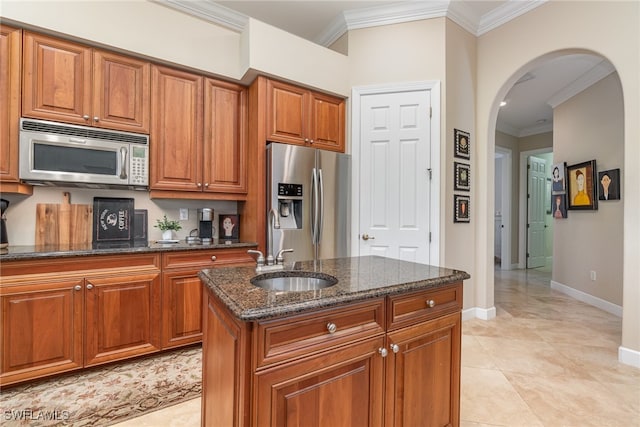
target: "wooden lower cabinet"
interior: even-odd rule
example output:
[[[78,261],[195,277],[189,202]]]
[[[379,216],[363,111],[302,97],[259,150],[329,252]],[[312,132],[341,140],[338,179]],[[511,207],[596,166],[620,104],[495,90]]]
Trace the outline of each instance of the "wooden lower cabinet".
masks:
[[[160,299],[160,271],[142,274],[118,276],[93,277],[86,279],[85,294],[85,314],[86,318],[85,343],[85,367],[148,353],[160,350],[160,332],[159,327],[161,314]]]
[[[256,264],[247,252],[247,248],[240,249],[225,249],[186,251],[164,253],[162,260],[163,269],[162,290],[162,326],[161,347],[165,349],[196,343],[202,341],[202,314],[203,288],[197,273],[203,269]]]
[[[459,414],[461,331],[460,313],[456,313],[438,319],[388,333],[388,345],[391,352],[386,361],[386,383],[385,426],[411,426],[432,427],[459,426]]]
[[[52,281],[34,280],[13,288],[0,288],[0,297],[2,312],[2,318],[0,331],[2,355],[0,385],[4,385],[35,377],[78,369],[83,366],[83,335],[84,279],[71,277]]]
[[[352,303],[329,309],[311,311],[273,320],[250,322],[239,321],[207,287],[204,308],[202,425],[298,427],[345,426],[459,427],[459,415],[462,284],[457,283],[444,288]],[[408,310],[415,313],[408,317]]]

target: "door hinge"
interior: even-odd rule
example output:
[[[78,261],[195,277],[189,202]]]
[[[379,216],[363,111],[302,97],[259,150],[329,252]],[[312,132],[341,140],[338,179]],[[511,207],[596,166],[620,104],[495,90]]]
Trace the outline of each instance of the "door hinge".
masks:
[[[429,117],[431,120],[432,116],[432,107],[429,107]]]
[[[428,234],[428,240],[430,244],[432,240],[432,234],[430,231]]]
[[[427,170],[429,177],[430,182],[432,179],[432,170],[433,169],[429,168]]]
[[[528,254],[527,252],[526,257],[529,258],[530,256],[529,252]]]

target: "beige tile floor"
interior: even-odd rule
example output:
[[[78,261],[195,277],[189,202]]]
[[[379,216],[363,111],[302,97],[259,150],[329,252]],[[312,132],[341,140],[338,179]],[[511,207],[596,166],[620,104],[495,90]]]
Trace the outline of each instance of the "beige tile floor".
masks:
[[[623,427],[640,426],[640,370],[618,363],[617,354],[621,333],[621,319],[550,289],[548,272],[532,270],[498,271],[495,276],[495,302],[498,316],[490,321],[470,320],[463,323],[461,394],[461,427],[485,427],[494,426],[517,427],[533,426],[556,427]],[[118,427],[200,426],[200,398],[116,425]]]

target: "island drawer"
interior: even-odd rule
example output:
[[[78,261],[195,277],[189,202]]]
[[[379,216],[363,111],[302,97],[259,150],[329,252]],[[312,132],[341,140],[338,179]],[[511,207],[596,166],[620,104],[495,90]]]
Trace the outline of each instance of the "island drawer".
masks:
[[[255,330],[257,347],[255,364],[256,368],[262,367],[278,363],[286,359],[287,361],[312,354],[325,349],[384,333],[384,299],[380,298],[350,305],[345,308],[335,308],[322,310],[275,320],[259,322]]]
[[[395,329],[459,311],[462,307],[462,284],[460,282],[433,290],[429,290],[408,294],[401,295],[389,298],[388,311],[388,320],[389,318],[388,330]]]

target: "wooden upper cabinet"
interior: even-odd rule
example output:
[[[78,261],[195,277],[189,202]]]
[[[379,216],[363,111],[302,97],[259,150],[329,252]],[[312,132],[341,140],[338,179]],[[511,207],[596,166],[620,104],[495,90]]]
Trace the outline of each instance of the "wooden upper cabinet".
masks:
[[[149,133],[150,127],[150,63],[104,51],[95,50],[93,54],[94,75],[93,86],[93,101],[94,125],[107,128],[144,133]]]
[[[22,116],[141,133],[148,133],[150,120],[150,88],[149,84],[150,66],[148,62],[90,48],[82,45],[35,33],[25,32],[24,36],[23,77],[23,99]]]
[[[21,93],[20,85],[22,37],[22,30],[0,24],[0,124],[0,154],[0,182],[19,182],[18,155],[19,147],[20,92]]]
[[[151,166],[150,187],[152,191],[160,190],[165,192],[162,197],[179,197],[206,198],[215,193],[217,198],[233,199],[247,192],[247,91],[244,87],[161,66],[152,66],[152,97]]]
[[[247,89],[241,86],[205,78],[204,109],[204,191],[231,193],[247,193],[247,188]]]
[[[152,122],[150,144],[150,189],[155,190],[172,190],[193,192],[202,190],[202,160],[203,150],[202,99],[203,77],[171,68],[153,65],[152,70]]]
[[[344,99],[304,89],[296,86],[273,80],[267,80],[267,112],[266,116],[267,140],[297,145],[305,145],[323,149],[344,152],[345,148],[345,103]]]

